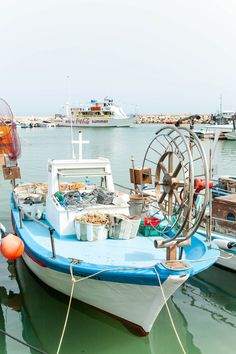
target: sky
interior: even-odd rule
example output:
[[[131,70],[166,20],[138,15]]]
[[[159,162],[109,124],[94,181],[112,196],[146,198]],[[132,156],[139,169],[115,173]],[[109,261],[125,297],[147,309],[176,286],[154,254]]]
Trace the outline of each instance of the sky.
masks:
[[[224,109],[236,110],[236,19],[236,0],[0,0],[0,96],[9,103],[15,115],[51,115],[62,112],[66,101],[70,102],[72,106],[89,102],[91,98],[103,98],[108,95],[128,113],[150,114],[167,113],[215,113],[219,108],[221,95]]]

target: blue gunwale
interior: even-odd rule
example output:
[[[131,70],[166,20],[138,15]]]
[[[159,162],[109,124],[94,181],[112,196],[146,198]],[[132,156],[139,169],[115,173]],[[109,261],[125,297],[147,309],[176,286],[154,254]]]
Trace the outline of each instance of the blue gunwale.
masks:
[[[155,271],[151,265],[148,269],[143,267],[131,269],[119,269],[129,267],[125,266],[94,264],[82,261],[81,263],[73,265],[73,274],[77,276],[84,277],[88,276],[100,271],[105,271],[91,278],[94,279],[104,281],[124,283],[144,285],[159,286],[159,282]],[[52,257],[52,252],[47,249],[34,240],[30,233],[34,231],[34,227],[43,229],[43,227],[31,221],[23,221],[23,225],[25,225],[21,230],[19,227],[19,212],[17,207],[15,209],[12,201],[11,206],[14,226],[18,235],[24,242],[26,253],[28,253],[33,260],[44,265],[49,268],[56,271],[68,274],[70,274],[70,268],[71,258],[67,258],[59,255],[54,259]],[[204,237],[198,235],[192,237],[192,246],[185,248],[185,261],[188,265],[190,269],[179,271],[171,270],[164,267],[162,263],[155,264],[156,271],[158,272],[161,282],[164,282],[170,275],[181,276],[187,275],[191,276],[207,268],[214,263],[219,255],[219,252],[215,249],[211,249],[203,242]],[[60,237],[55,231],[55,239],[60,243]],[[72,237],[67,239],[77,243],[80,242]],[[201,262],[189,261],[204,258]],[[48,230],[48,235],[44,237],[49,239],[50,238]],[[49,225],[45,220],[45,224]],[[128,242],[126,241],[118,241],[121,242]]]

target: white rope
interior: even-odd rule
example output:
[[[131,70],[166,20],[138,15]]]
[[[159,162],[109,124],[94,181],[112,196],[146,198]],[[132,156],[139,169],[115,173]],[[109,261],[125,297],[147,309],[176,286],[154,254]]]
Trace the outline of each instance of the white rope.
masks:
[[[73,297],[74,287],[75,283],[73,279],[72,280],[72,284],[70,297],[68,307],[66,316],[62,332],[60,340],[56,354],[59,354],[63,339],[67,324],[70,311],[72,299]]]
[[[64,336],[68,320],[71,306],[73,295],[75,283],[88,279],[97,275],[103,272],[108,271],[107,269],[103,270],[100,271],[90,275],[76,280],[76,279],[73,274],[73,272],[72,265],[76,263],[72,262],[70,264],[70,270],[72,285],[71,290],[68,307],[66,316],[62,332],[60,340],[56,354],[59,354],[62,343]]]
[[[73,272],[73,264],[77,264],[76,263],[72,261],[70,264],[70,272],[72,284],[71,290],[68,307],[64,324],[61,336],[56,354],[59,354],[64,336],[67,325],[68,320],[71,307],[75,283],[86,280],[100,274],[105,272],[114,270],[114,268],[106,269],[101,270],[95,273],[89,275],[85,277],[82,277],[78,279],[75,278]],[[155,272],[157,276],[164,302],[167,309],[170,320],[178,341],[184,354],[186,354],[186,351],[185,351],[182,343],[177,331],[169,308],[167,302],[161,282],[160,277],[155,267],[156,263],[155,265],[146,267],[141,267],[143,268],[150,269],[154,269]],[[115,268],[115,270],[131,270],[140,269],[142,268],[132,267],[124,267],[122,268]]]
[[[59,354],[66,328],[69,316],[74,289],[75,283],[86,280],[100,274],[105,272],[114,270],[114,268],[107,269],[104,269],[89,275],[85,277],[82,277],[78,279],[75,278],[73,274],[73,270],[72,266],[77,262],[72,261],[70,264],[70,270],[72,285],[67,312],[63,328],[60,340],[56,354]],[[177,331],[169,308],[167,302],[161,282],[160,277],[155,267],[158,263],[155,264],[151,266],[143,267],[141,268],[150,269],[154,269],[155,272],[157,276],[161,291],[168,314],[174,331],[181,348],[184,354],[186,354],[186,352],[181,341]],[[210,260],[215,258],[213,255],[212,257],[202,258],[198,260],[194,260],[184,259],[180,261],[185,261],[195,263]],[[131,270],[142,269],[139,267],[124,267],[120,268],[115,268],[117,270]],[[236,257],[236,255],[230,253],[229,257],[218,256],[220,257],[218,258],[225,259],[231,259],[232,257]],[[168,263],[175,262],[177,261],[175,260],[168,260]],[[228,252],[221,249],[220,251],[226,253],[228,256]],[[158,260],[159,263],[163,263],[163,260]],[[217,250],[219,250],[216,248],[211,248]]]
[[[72,285],[67,312],[63,328],[60,340],[56,354],[59,354],[66,328],[69,316],[74,289],[75,283],[86,280],[100,274],[105,272],[114,270],[114,268],[106,269],[104,269],[89,275],[85,277],[82,277],[78,279],[75,278],[73,274],[73,270],[72,266],[76,263],[73,260],[70,264],[70,270]],[[174,331],[181,348],[184,354],[186,354],[186,352],[181,341],[177,331],[169,308],[167,302],[161,282],[160,277],[155,267],[158,263],[155,264],[151,266],[143,267],[141,268],[150,269],[154,269],[155,272],[157,276],[161,291],[168,314]],[[199,260],[195,260],[183,259],[186,261],[194,263],[208,260],[215,259],[214,255],[213,257],[202,258]],[[142,269],[139,267],[124,267],[120,268],[115,268],[115,270],[131,270]],[[236,256],[232,254],[228,257],[219,256],[219,258],[228,259],[233,258],[231,257]],[[177,261],[175,260],[168,260],[168,263],[175,262]],[[159,260],[159,263],[163,263],[163,260]],[[221,250],[221,251],[226,253],[229,254],[225,251]],[[214,249],[217,250],[219,249]]]
[[[160,277],[155,267],[153,268],[157,276],[157,277],[161,291],[163,297],[164,303],[166,307],[171,323],[175,334],[177,339],[184,354],[188,353],[185,350],[181,340],[178,333],[172,317],[171,312],[169,308],[165,294],[161,283]]]

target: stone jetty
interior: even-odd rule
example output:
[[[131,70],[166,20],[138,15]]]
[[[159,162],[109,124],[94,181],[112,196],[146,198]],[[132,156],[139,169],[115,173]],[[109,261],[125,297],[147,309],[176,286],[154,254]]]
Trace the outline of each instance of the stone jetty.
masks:
[[[168,124],[175,123],[178,119],[182,118],[186,118],[192,115],[193,114],[168,114],[170,115],[164,114],[156,114],[148,115],[144,114],[142,115],[137,115],[136,119],[136,123],[139,124]],[[202,117],[197,121],[197,124],[209,124],[211,121],[211,114],[201,114],[198,116]]]

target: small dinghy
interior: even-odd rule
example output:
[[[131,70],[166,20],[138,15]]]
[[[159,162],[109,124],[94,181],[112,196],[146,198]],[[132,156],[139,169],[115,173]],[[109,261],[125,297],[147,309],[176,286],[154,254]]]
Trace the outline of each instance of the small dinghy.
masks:
[[[47,285],[65,294],[95,307],[123,321],[142,335],[148,335],[159,313],[169,297],[190,277],[210,267],[217,259],[219,253],[216,247],[211,248],[211,244],[196,232],[203,213],[192,212],[194,192],[194,173],[192,152],[195,146],[199,147],[200,142],[193,143],[193,133],[186,128],[165,127],[158,132],[147,152],[144,161],[145,166],[140,169],[131,168],[131,179],[142,191],[132,196],[115,191],[110,161],[106,158],[84,159],[81,153],[78,159],[48,161],[48,183],[20,184],[14,190],[11,202],[12,220],[16,234],[24,241],[25,249],[23,259],[30,270]],[[207,174],[206,161],[203,151],[198,147]],[[149,161],[157,161],[153,168],[146,166]],[[140,213],[136,213],[141,200],[142,207]],[[149,156],[150,152],[156,154],[155,160]]]

